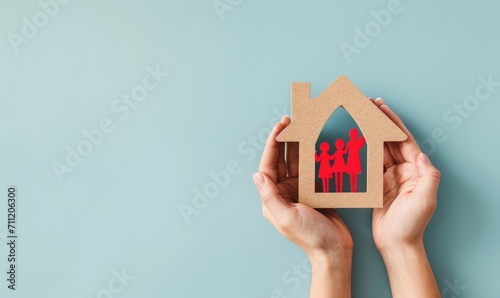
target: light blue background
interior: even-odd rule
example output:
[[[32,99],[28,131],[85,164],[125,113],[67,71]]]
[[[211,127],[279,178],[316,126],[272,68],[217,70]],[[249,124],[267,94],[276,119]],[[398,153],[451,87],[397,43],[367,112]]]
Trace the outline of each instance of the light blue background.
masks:
[[[401,117],[419,140],[429,139],[435,128],[442,128],[448,138],[429,155],[443,175],[438,207],[425,235],[426,248],[440,288],[453,298],[449,283],[456,281],[463,286],[460,297],[499,297],[500,259],[498,176],[500,143],[495,129],[499,127],[500,88],[484,101],[455,130],[442,114],[474,93],[480,76],[500,81],[499,1],[401,1],[402,12],[392,16],[391,22],[348,64],[339,46],[343,42],[353,44],[355,26],[361,28],[374,19],[369,11],[386,9],[388,1],[231,1],[235,5],[220,18],[211,1],[70,1],[16,53],[8,40],[9,31],[20,35],[24,17],[30,19],[41,9],[37,1],[0,1],[0,142],[1,148],[0,255],[0,297],[103,297],[115,269],[136,277],[112,297],[268,297],[275,288],[289,297],[307,297],[310,279],[285,281],[293,265],[303,267],[304,253],[278,233],[261,215],[260,199],[250,179],[257,167],[261,151],[251,151],[247,139],[262,137],[277,114],[289,113],[290,83],[296,81],[311,82],[314,97],[342,73],[348,75],[367,96],[382,97]],[[355,241],[353,297],[390,297],[390,291],[385,269],[371,238],[371,210],[341,210]],[[84,137],[80,130],[96,128],[103,117],[111,119],[116,128],[60,183],[50,165],[54,162],[64,162],[67,146],[75,147]],[[6,188],[11,184],[18,186],[19,279],[16,293],[6,289]],[[170,75],[123,121],[109,109],[113,101],[142,81],[148,66],[158,66]],[[229,161],[237,162],[240,170],[210,203],[187,223],[178,208],[183,204],[192,206],[193,188],[202,189],[213,180],[208,173],[223,171]]]

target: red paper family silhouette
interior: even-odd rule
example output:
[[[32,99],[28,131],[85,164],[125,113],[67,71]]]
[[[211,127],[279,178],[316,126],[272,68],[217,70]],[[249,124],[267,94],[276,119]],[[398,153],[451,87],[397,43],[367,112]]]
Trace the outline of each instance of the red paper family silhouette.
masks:
[[[365,140],[364,136],[358,139],[359,133],[356,128],[352,128],[349,133],[350,139],[344,148],[345,143],[343,139],[337,139],[335,143],[336,151],[331,156],[328,152],[331,146],[326,142],[322,142],[320,145],[321,154],[315,153],[315,160],[320,164],[319,169],[318,178],[322,179],[322,184],[323,192],[330,192],[329,187],[329,180],[335,175],[336,192],[343,192],[343,179],[344,173],[349,173],[350,177],[350,192],[357,192],[357,176],[362,172],[361,161],[359,152],[365,144]],[[344,155],[347,154],[347,165],[345,162]],[[333,160],[333,165],[329,162]]]

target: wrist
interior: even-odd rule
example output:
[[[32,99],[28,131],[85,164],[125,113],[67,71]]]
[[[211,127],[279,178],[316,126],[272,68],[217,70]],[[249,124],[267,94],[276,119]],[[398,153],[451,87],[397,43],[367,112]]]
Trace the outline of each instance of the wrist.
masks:
[[[421,255],[425,255],[425,248],[422,240],[420,240],[410,243],[405,243],[392,245],[388,245],[381,248],[379,248],[379,252],[383,258],[384,262],[401,261],[403,259],[407,259],[417,257]]]
[[[439,291],[430,265],[428,261],[423,242],[415,243],[388,247],[380,250],[381,255],[387,270],[391,286],[393,297],[440,297]]]
[[[388,267],[393,264],[400,265],[406,262],[417,259],[422,257],[427,258],[423,242],[421,243],[416,243],[400,245],[387,247],[379,250],[380,254],[386,265]]]
[[[350,269],[352,265],[352,261],[353,249],[349,248],[326,251],[328,250],[318,250],[307,253],[311,264],[312,270],[321,270],[328,269],[334,271],[344,271],[347,267]]]
[[[382,238],[384,237],[379,237],[376,239],[374,239],[377,248],[381,254],[385,251],[390,252],[398,252],[402,251],[419,249],[423,248],[423,235],[413,236],[409,239],[401,239],[396,241],[392,241]]]
[[[310,297],[333,297],[346,298],[351,297],[351,283],[352,261],[352,249],[344,249],[346,250],[322,251],[318,251],[308,254],[311,264],[312,272],[312,276]]]

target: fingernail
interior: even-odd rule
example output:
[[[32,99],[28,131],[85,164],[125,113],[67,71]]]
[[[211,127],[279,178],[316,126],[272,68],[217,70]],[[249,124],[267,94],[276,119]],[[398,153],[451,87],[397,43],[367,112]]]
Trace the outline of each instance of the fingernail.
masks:
[[[419,157],[422,162],[428,164],[432,163],[430,161],[430,160],[426,154],[422,152],[423,153],[420,153]]]
[[[374,100],[376,101],[383,100],[379,97]]]
[[[280,123],[284,124],[288,122],[289,117],[288,115],[284,115],[280,121]]]
[[[263,175],[259,173],[255,173],[253,176],[253,180],[255,185],[256,185],[257,188],[259,188],[263,185],[265,181]]]

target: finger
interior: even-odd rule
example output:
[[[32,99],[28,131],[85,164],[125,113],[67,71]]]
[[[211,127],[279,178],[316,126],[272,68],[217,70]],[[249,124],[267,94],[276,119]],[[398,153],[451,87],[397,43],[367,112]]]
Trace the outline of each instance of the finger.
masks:
[[[435,203],[438,188],[441,176],[439,170],[434,167],[426,154],[422,153],[418,155],[417,162],[417,167],[420,177],[415,188],[414,192],[418,197],[425,198],[430,201]]]
[[[389,149],[389,150],[395,161],[395,164],[405,163],[405,159],[402,155],[400,148],[398,144],[394,142],[387,142],[389,143],[385,143]]]
[[[285,214],[290,211],[290,207],[287,203],[281,196],[275,184],[270,177],[263,173],[256,173],[253,177],[254,182],[260,194],[263,205],[269,212],[272,217],[275,218],[279,215],[280,218]]]
[[[285,159],[285,143],[280,141],[279,146],[278,161],[277,166],[278,182],[286,178],[287,172],[287,165]]]
[[[294,178],[298,177],[299,155],[299,144],[296,142],[288,142],[287,145],[287,155],[286,160],[288,168],[288,176],[292,178]]]
[[[398,186],[394,181],[395,171],[399,168],[397,167],[392,167],[394,168],[389,168],[385,174],[384,172],[383,189],[383,206],[387,206],[389,203],[389,205],[395,200],[398,195]]]
[[[373,102],[371,103],[375,103],[375,99],[371,97],[368,97],[369,100]]]
[[[384,168],[387,169],[391,168],[392,166],[396,165],[396,162],[389,148],[387,143],[384,143]]]
[[[415,162],[418,155],[422,152],[416,141],[399,116],[387,106],[383,100],[377,97],[376,104],[377,106],[408,136],[407,140],[398,143],[399,150],[401,154],[405,161],[410,162]],[[397,161],[397,159],[393,151],[393,155]]]
[[[273,129],[269,135],[264,148],[259,167],[259,172],[264,173],[270,177],[275,184],[278,180],[277,173],[277,167],[279,151],[280,143],[276,141],[276,136],[290,123],[290,119],[285,116],[276,124]]]

